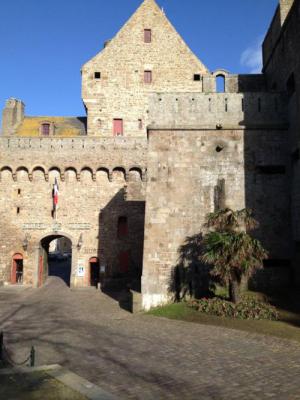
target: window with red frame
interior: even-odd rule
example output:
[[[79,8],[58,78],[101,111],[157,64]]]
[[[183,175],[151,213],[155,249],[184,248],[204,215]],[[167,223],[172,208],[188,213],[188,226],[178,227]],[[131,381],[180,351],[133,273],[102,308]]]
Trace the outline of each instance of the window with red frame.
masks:
[[[147,43],[151,43],[152,41],[152,33],[151,29],[144,29],[144,42]]]
[[[50,124],[48,123],[43,123],[41,126],[41,132],[43,136],[49,136],[50,134]]]
[[[146,70],[148,71],[144,71],[144,83],[149,84],[153,83],[152,82],[152,71]]]

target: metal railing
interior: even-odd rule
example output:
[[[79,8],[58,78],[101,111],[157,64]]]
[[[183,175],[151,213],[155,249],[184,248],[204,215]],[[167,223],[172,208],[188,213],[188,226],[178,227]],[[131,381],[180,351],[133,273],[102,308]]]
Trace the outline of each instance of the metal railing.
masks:
[[[28,356],[24,361],[20,362],[13,359],[9,351],[5,345],[4,342],[4,333],[0,331],[0,363],[2,363],[5,365],[10,365],[11,367],[18,366],[23,366],[28,363],[29,367],[34,367],[35,365],[35,349],[33,345]]]

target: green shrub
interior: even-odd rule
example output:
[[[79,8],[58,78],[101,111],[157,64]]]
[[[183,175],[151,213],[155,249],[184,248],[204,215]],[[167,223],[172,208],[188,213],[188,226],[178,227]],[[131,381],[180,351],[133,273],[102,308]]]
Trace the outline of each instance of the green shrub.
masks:
[[[205,298],[198,300],[192,300],[188,302],[188,305],[193,308],[200,312],[218,316],[223,317],[227,317],[241,319],[254,319],[259,320],[263,319],[272,320],[278,320],[279,316],[277,311],[274,307],[267,303],[257,299],[249,296],[245,296],[240,302],[236,304],[217,297],[210,299]]]

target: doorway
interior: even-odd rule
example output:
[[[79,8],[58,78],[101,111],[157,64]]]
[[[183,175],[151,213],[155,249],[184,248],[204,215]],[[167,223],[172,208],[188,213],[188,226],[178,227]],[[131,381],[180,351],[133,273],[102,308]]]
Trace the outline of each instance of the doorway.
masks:
[[[94,257],[89,260],[90,276],[90,286],[92,286],[97,287],[99,282],[100,282],[100,270],[99,259],[96,257]]]
[[[39,261],[38,272],[38,285],[39,287],[43,285],[48,277],[57,277],[63,281],[64,281],[67,286],[70,286],[71,275],[72,255],[72,243],[70,239],[65,236],[61,235],[49,235],[41,240],[40,245]]]
[[[22,284],[23,282],[23,255],[18,253],[13,256],[12,262],[11,281],[12,284]]]

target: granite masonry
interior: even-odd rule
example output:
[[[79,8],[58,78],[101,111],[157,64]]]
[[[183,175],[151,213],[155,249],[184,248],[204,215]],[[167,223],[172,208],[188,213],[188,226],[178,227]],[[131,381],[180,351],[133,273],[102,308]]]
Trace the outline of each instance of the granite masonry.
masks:
[[[226,205],[234,209],[251,208],[261,225],[255,233],[270,253],[264,268],[256,277],[255,284],[266,288],[300,283],[299,265],[300,239],[300,166],[299,160],[300,118],[300,0],[281,0],[263,44],[263,74],[247,75],[234,75],[224,70],[210,72],[186,45],[154,0],[146,0],[113,39],[105,43],[104,49],[82,67],[82,95],[87,117],[26,117],[23,101],[9,98],[3,111],[2,135],[0,139],[0,214],[1,218],[0,241],[0,281],[10,285],[17,282],[17,271],[22,272],[22,284],[42,286],[47,276],[49,244],[56,238],[68,238],[72,244],[71,287],[90,286],[95,267],[102,287],[118,287],[122,284],[141,291],[142,306],[146,309],[168,301],[174,296],[172,283],[179,256],[179,249],[187,239],[202,232],[206,214]],[[56,181],[59,187],[58,211],[53,213],[53,189]],[[217,89],[216,79],[223,80],[224,89]]]

